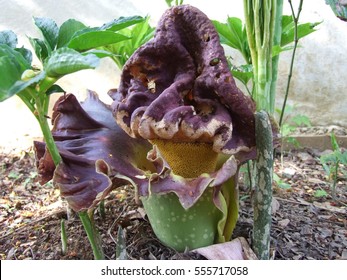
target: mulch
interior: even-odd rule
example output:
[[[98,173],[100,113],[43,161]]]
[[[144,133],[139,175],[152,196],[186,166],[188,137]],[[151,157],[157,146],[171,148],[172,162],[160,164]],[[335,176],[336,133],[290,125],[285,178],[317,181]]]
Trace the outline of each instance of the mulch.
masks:
[[[283,161],[280,155],[277,156],[274,169],[278,178],[274,185],[273,213],[271,235],[271,259],[308,259],[347,259],[347,166],[341,166],[336,190],[336,200],[332,199],[329,181],[319,161],[320,152],[308,149],[303,149],[283,154]],[[0,259],[34,259],[57,260],[94,259],[88,240],[78,217],[67,209],[65,201],[60,198],[59,192],[51,183],[41,186],[36,182],[37,174],[34,162],[34,156],[31,150],[17,152],[3,150],[0,154]],[[105,201],[105,216],[97,208],[95,215],[95,223],[100,233],[103,247],[107,259],[116,259],[118,229],[122,227],[125,244],[127,259],[203,259],[201,255],[190,253],[178,253],[160,243],[153,232],[141,205],[135,202],[133,190],[129,187],[115,190]],[[251,244],[253,213],[251,203],[252,192],[247,185],[247,176],[240,176],[240,216],[233,237],[243,236]],[[64,218],[67,237],[67,251],[63,255],[61,241],[61,222]]]

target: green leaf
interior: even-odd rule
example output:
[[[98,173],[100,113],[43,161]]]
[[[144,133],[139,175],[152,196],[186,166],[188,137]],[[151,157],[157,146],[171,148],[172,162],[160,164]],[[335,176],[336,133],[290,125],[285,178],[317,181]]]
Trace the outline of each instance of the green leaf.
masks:
[[[132,25],[137,24],[144,21],[146,19],[140,16],[132,16],[130,17],[121,17],[103,25],[103,26],[100,27],[100,30],[117,31],[128,27]]]
[[[294,49],[293,48],[293,46],[292,45],[288,46],[282,46],[284,47],[277,45],[275,46],[273,46],[272,51],[272,57],[274,57],[278,55],[282,52],[286,51]]]
[[[15,52],[16,51],[22,54],[22,55],[26,60],[28,63],[29,64],[31,65],[32,61],[32,55],[31,51],[23,47],[21,48],[15,48]]]
[[[30,79],[26,81],[20,80],[16,81],[14,85],[10,88],[9,93],[11,96],[17,94],[27,88],[38,83],[44,79],[46,75],[47,74],[43,71],[42,70],[39,74]]]
[[[53,52],[44,64],[44,68],[46,72],[48,77],[58,77],[85,69],[93,69],[99,65],[99,59],[96,55],[92,54],[83,55],[76,51],[65,47],[63,47]]]
[[[248,64],[250,61],[250,55],[248,43],[246,31],[240,18],[232,17],[228,17],[227,23],[223,23],[216,21],[212,21],[216,29],[219,34],[221,43],[229,46],[240,51]]]
[[[341,153],[340,160],[341,164],[347,165],[347,151],[343,153]]]
[[[26,69],[30,68],[31,66],[29,62],[25,59],[21,53],[4,44],[0,44],[0,57],[6,56],[13,60],[15,60],[19,65],[22,72]],[[1,74],[3,74],[2,72]]]
[[[109,57],[118,56],[108,51],[104,50],[99,50],[93,49],[82,53],[83,55],[92,54],[96,55],[98,58],[102,58]]]
[[[282,19],[282,28],[281,45],[282,47],[294,42],[294,32],[295,26],[293,21],[290,16],[283,16]],[[298,27],[298,39],[300,39],[306,36],[315,31],[317,30],[314,28],[322,22],[315,22],[313,23],[308,23],[298,24],[297,29]]]
[[[310,119],[305,115],[299,115],[301,114],[297,115],[291,118],[291,121],[295,123],[298,126],[304,126],[302,125],[309,127],[311,127]]]
[[[45,18],[33,17],[35,25],[39,28],[40,32],[41,31],[44,38],[45,42],[47,42],[49,48],[49,52],[55,49],[57,42],[58,37],[59,29],[57,25],[53,20],[48,18]]]
[[[36,55],[42,63],[46,58],[47,58],[49,53],[48,50],[46,43],[42,40],[37,38],[32,38],[30,37],[28,38],[31,44],[34,49]]]
[[[60,85],[55,84],[49,88],[46,92],[47,95],[50,95],[54,93],[65,93],[66,91],[59,86]]]
[[[252,79],[253,75],[252,65],[242,65],[238,67],[233,67],[231,70],[233,76],[239,80],[245,85]]]
[[[316,190],[314,193],[314,197],[319,198],[328,196],[328,194],[325,190],[319,189],[320,190]]]
[[[102,48],[109,51],[118,56],[112,58],[116,63],[119,68],[122,68],[129,57],[142,45],[152,38],[154,33],[154,29],[149,24],[149,17],[147,17],[145,21],[139,23],[134,26],[124,29],[118,32],[123,35],[132,38],[129,40],[125,40],[120,43],[109,45]]]
[[[0,44],[0,74],[1,72],[0,79],[0,102],[5,100],[11,97],[14,94],[8,90],[15,84],[15,82],[21,79],[21,75],[25,70],[30,68],[30,65],[20,52],[18,52],[5,44]]]
[[[331,135],[331,144],[334,151],[339,151],[340,149],[340,148],[337,141],[335,134],[332,132]]]
[[[86,28],[86,26],[81,22],[74,19],[69,19],[62,24],[59,30],[57,45],[57,48],[60,48],[68,45],[68,44],[75,34],[79,31]]]
[[[101,47],[107,45],[117,43],[126,40],[130,39],[129,38],[123,35],[116,33],[112,31],[102,31],[92,30],[94,31],[87,32],[77,35],[76,36],[72,38],[68,45],[68,47],[79,51],[83,51],[88,50],[94,48]]]
[[[12,31],[10,30],[0,31],[0,44],[5,44],[12,48],[14,48],[16,47],[18,42],[16,34]]]
[[[335,153],[329,153],[331,154],[327,154],[320,157],[320,161],[322,164],[326,164],[329,163],[327,164],[336,163],[338,160],[338,158],[337,158]]]
[[[14,94],[10,94],[9,89],[21,76],[21,72],[20,68],[16,62],[12,60],[8,57],[0,57],[0,72],[2,73],[0,76],[0,102],[1,102],[11,97]]]

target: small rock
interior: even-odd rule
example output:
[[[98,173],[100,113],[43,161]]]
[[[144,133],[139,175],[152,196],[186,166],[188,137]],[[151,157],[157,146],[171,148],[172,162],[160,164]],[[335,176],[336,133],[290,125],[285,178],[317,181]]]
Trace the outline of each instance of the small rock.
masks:
[[[293,176],[293,174],[294,176],[296,172],[295,169],[291,168],[285,168],[283,171],[282,175],[287,178],[292,178]]]
[[[329,229],[325,228],[321,228],[323,229],[320,229],[321,235],[321,237],[325,238],[327,237],[331,237],[333,233],[333,231]]]
[[[309,153],[305,152],[301,152],[296,155],[300,158],[298,159],[301,159],[303,161],[312,161],[313,159],[313,158]]]
[[[309,226],[304,226],[300,232],[302,235],[311,235],[313,231],[312,230]]]
[[[287,227],[290,222],[290,220],[288,219],[282,219],[284,220],[280,220],[278,223],[278,225],[282,227],[283,228]]]
[[[271,208],[271,212],[273,216],[277,211],[278,211],[280,207],[280,203],[278,201],[274,196],[272,199]]]
[[[308,178],[308,182],[312,184],[325,184],[327,183],[317,178]]]

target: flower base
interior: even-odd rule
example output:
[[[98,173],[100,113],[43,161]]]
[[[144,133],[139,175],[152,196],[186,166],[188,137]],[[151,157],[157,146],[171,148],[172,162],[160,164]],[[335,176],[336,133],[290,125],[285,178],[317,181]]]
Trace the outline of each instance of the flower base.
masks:
[[[163,194],[152,194],[147,197],[142,197],[141,199],[155,234],[162,243],[178,251],[190,250],[214,244],[218,236],[218,223],[223,217],[222,212],[214,205],[212,197],[212,189],[208,189],[203,193],[198,202],[188,209],[184,209],[180,203],[177,196],[173,193]]]

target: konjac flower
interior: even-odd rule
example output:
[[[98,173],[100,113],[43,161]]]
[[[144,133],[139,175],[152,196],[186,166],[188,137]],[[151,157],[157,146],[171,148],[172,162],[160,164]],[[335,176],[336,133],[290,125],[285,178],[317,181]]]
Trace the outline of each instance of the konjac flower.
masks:
[[[153,39],[138,49],[128,61],[124,67],[119,88],[109,92],[114,101],[111,108],[100,101],[95,94],[90,93],[88,99],[80,104],[72,94],[60,98],[54,108],[53,118],[54,126],[52,132],[63,160],[56,169],[42,143],[36,143],[39,171],[43,181],[48,180],[53,176],[53,181],[74,210],[81,211],[92,208],[114,188],[127,184],[133,185],[142,201],[154,231],[163,243],[179,251],[197,248],[229,240],[238,217],[238,193],[237,188],[238,170],[241,163],[255,156],[254,103],[237,88],[228,67],[227,62],[216,31],[207,16],[197,9],[188,5],[172,7],[165,13],[160,21]]]
[[[162,16],[153,39],[137,50],[124,66],[119,89],[110,93],[114,99],[113,114],[119,126],[132,137],[146,139],[155,146],[154,150],[162,156],[174,174],[189,179],[216,172],[221,155],[234,155],[228,159],[236,165],[255,156],[254,103],[238,89],[230,72],[217,32],[208,17],[197,9],[188,5],[171,8]],[[177,190],[173,191],[177,195],[181,205],[174,202],[175,195],[164,196],[167,192],[166,183],[162,182],[153,195],[150,185],[149,195],[142,199],[156,233],[163,242],[177,249],[191,248],[192,244],[184,241],[190,235],[195,235],[194,229],[199,223],[187,223],[185,227],[179,227],[180,232],[165,231],[165,227],[179,219],[181,224],[183,220],[187,220],[193,208],[186,207]],[[231,196],[235,196],[236,179],[231,177],[238,174],[236,168],[223,178],[225,180],[195,197],[195,188],[181,186],[199,201],[210,201],[202,208],[209,211],[207,216],[201,208],[195,210],[207,221],[214,225],[214,230],[208,230],[208,236],[212,235],[213,239],[221,240],[225,238],[220,227],[228,227],[228,239],[233,225],[226,225],[227,222],[235,223],[237,213],[227,213],[232,203],[234,208],[237,203],[232,202]],[[193,221],[197,216],[191,216]],[[171,237],[176,234],[176,239]],[[180,239],[182,246],[178,244]],[[172,243],[171,239],[177,241]]]

